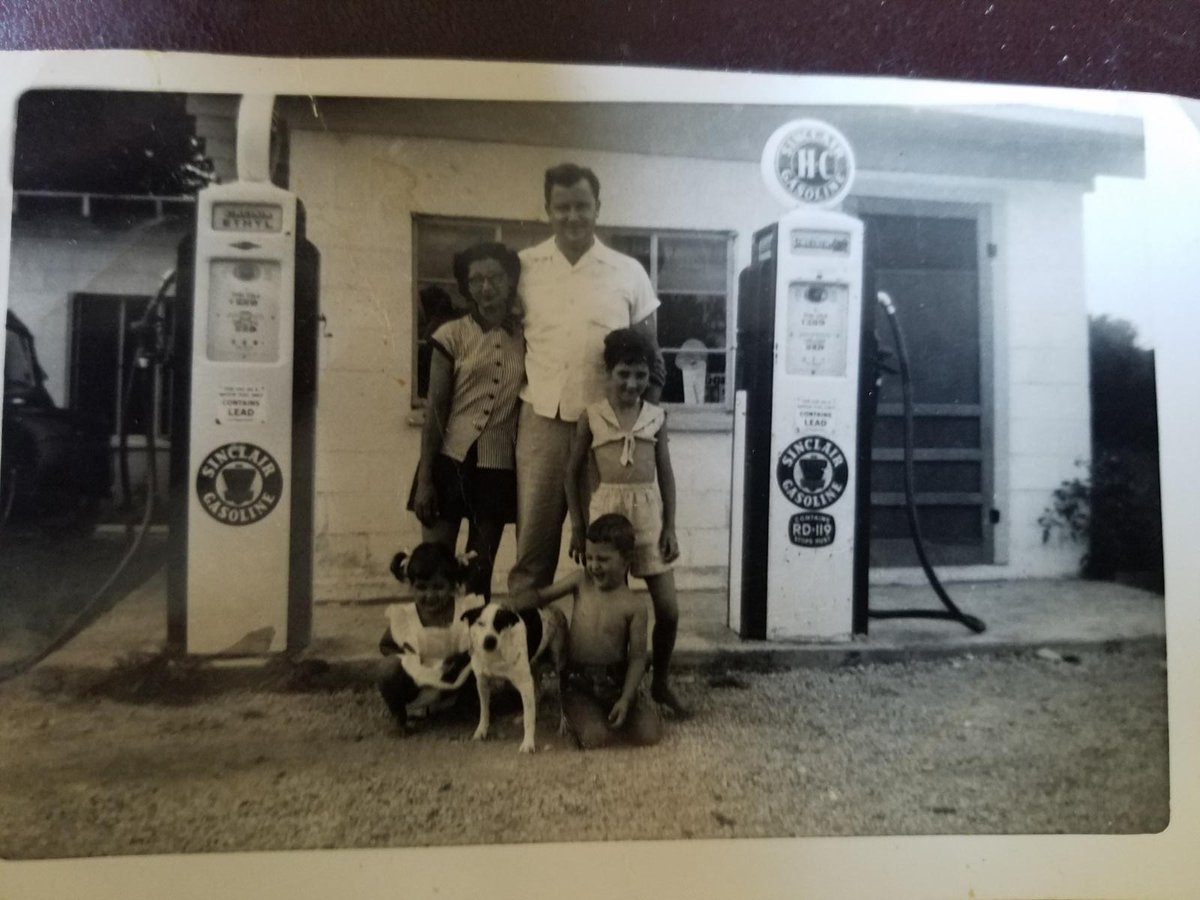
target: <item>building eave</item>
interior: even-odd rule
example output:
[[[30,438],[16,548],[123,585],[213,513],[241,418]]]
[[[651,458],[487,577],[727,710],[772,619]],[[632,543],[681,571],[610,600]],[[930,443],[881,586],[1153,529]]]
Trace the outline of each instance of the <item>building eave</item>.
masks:
[[[1097,176],[1144,177],[1144,151],[1141,121],[1132,117],[1023,106],[937,107],[855,106],[840,105],[795,107],[727,104],[511,103],[407,99],[289,98],[280,102],[292,129],[524,145],[729,161],[756,162],[768,136],[779,124],[798,117],[822,118],[840,129],[854,146],[860,167],[876,171],[1042,181],[1089,183]]]

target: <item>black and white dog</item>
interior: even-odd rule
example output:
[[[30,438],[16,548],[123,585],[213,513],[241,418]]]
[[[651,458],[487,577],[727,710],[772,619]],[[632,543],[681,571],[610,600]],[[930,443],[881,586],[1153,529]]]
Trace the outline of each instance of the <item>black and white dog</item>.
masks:
[[[469,623],[470,658],[480,701],[480,720],[472,739],[481,741],[488,736],[490,725],[490,697],[493,682],[509,682],[519,691],[522,701],[524,734],[518,752],[534,753],[537,703],[537,682],[533,665],[549,658],[559,679],[560,709],[560,732],[564,722],[561,709],[562,678],[566,660],[567,621],[562,611],[553,607],[537,610],[514,611],[501,605],[490,603],[481,608],[467,611],[462,618]]]

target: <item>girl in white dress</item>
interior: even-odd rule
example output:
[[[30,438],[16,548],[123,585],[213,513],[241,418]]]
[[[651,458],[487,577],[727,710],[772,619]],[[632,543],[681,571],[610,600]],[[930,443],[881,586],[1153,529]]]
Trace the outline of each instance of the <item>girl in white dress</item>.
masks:
[[[472,697],[468,626],[462,617],[469,610],[482,607],[486,601],[482,596],[465,592],[463,587],[474,575],[473,558],[457,558],[449,548],[438,542],[426,542],[418,546],[410,557],[402,552],[396,554],[391,569],[396,578],[412,584],[414,600],[389,605],[384,613],[390,624],[379,642],[380,651],[385,657],[381,664],[378,685],[382,697],[399,725],[403,727],[410,718],[420,717],[450,706],[465,686]]]

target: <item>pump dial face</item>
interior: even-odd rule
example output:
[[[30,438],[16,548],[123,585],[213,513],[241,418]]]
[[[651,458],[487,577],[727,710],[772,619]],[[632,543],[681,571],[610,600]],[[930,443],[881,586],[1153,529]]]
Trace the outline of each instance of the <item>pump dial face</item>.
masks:
[[[844,283],[798,281],[789,285],[787,299],[785,370],[788,375],[828,376],[843,377],[846,373],[849,303],[849,286]]]
[[[209,360],[217,362],[275,363],[279,358],[279,315],[281,268],[278,262],[270,260],[236,259],[216,259],[211,262],[209,272],[207,355]]]

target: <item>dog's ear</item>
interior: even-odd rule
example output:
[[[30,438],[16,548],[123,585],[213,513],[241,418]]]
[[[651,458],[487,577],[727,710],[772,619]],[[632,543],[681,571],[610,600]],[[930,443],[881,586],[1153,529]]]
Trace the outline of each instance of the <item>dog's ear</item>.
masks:
[[[493,620],[494,629],[498,632],[511,627],[520,622],[520,616],[515,612],[506,608],[501,608],[496,611]]]
[[[484,610],[484,606],[480,606],[469,609],[463,613],[460,617],[461,620],[467,622],[468,625],[473,625],[477,620]]]
[[[403,551],[398,551],[392,559],[390,566],[390,571],[396,579],[403,582],[407,580],[407,576],[405,562],[409,556]]]

